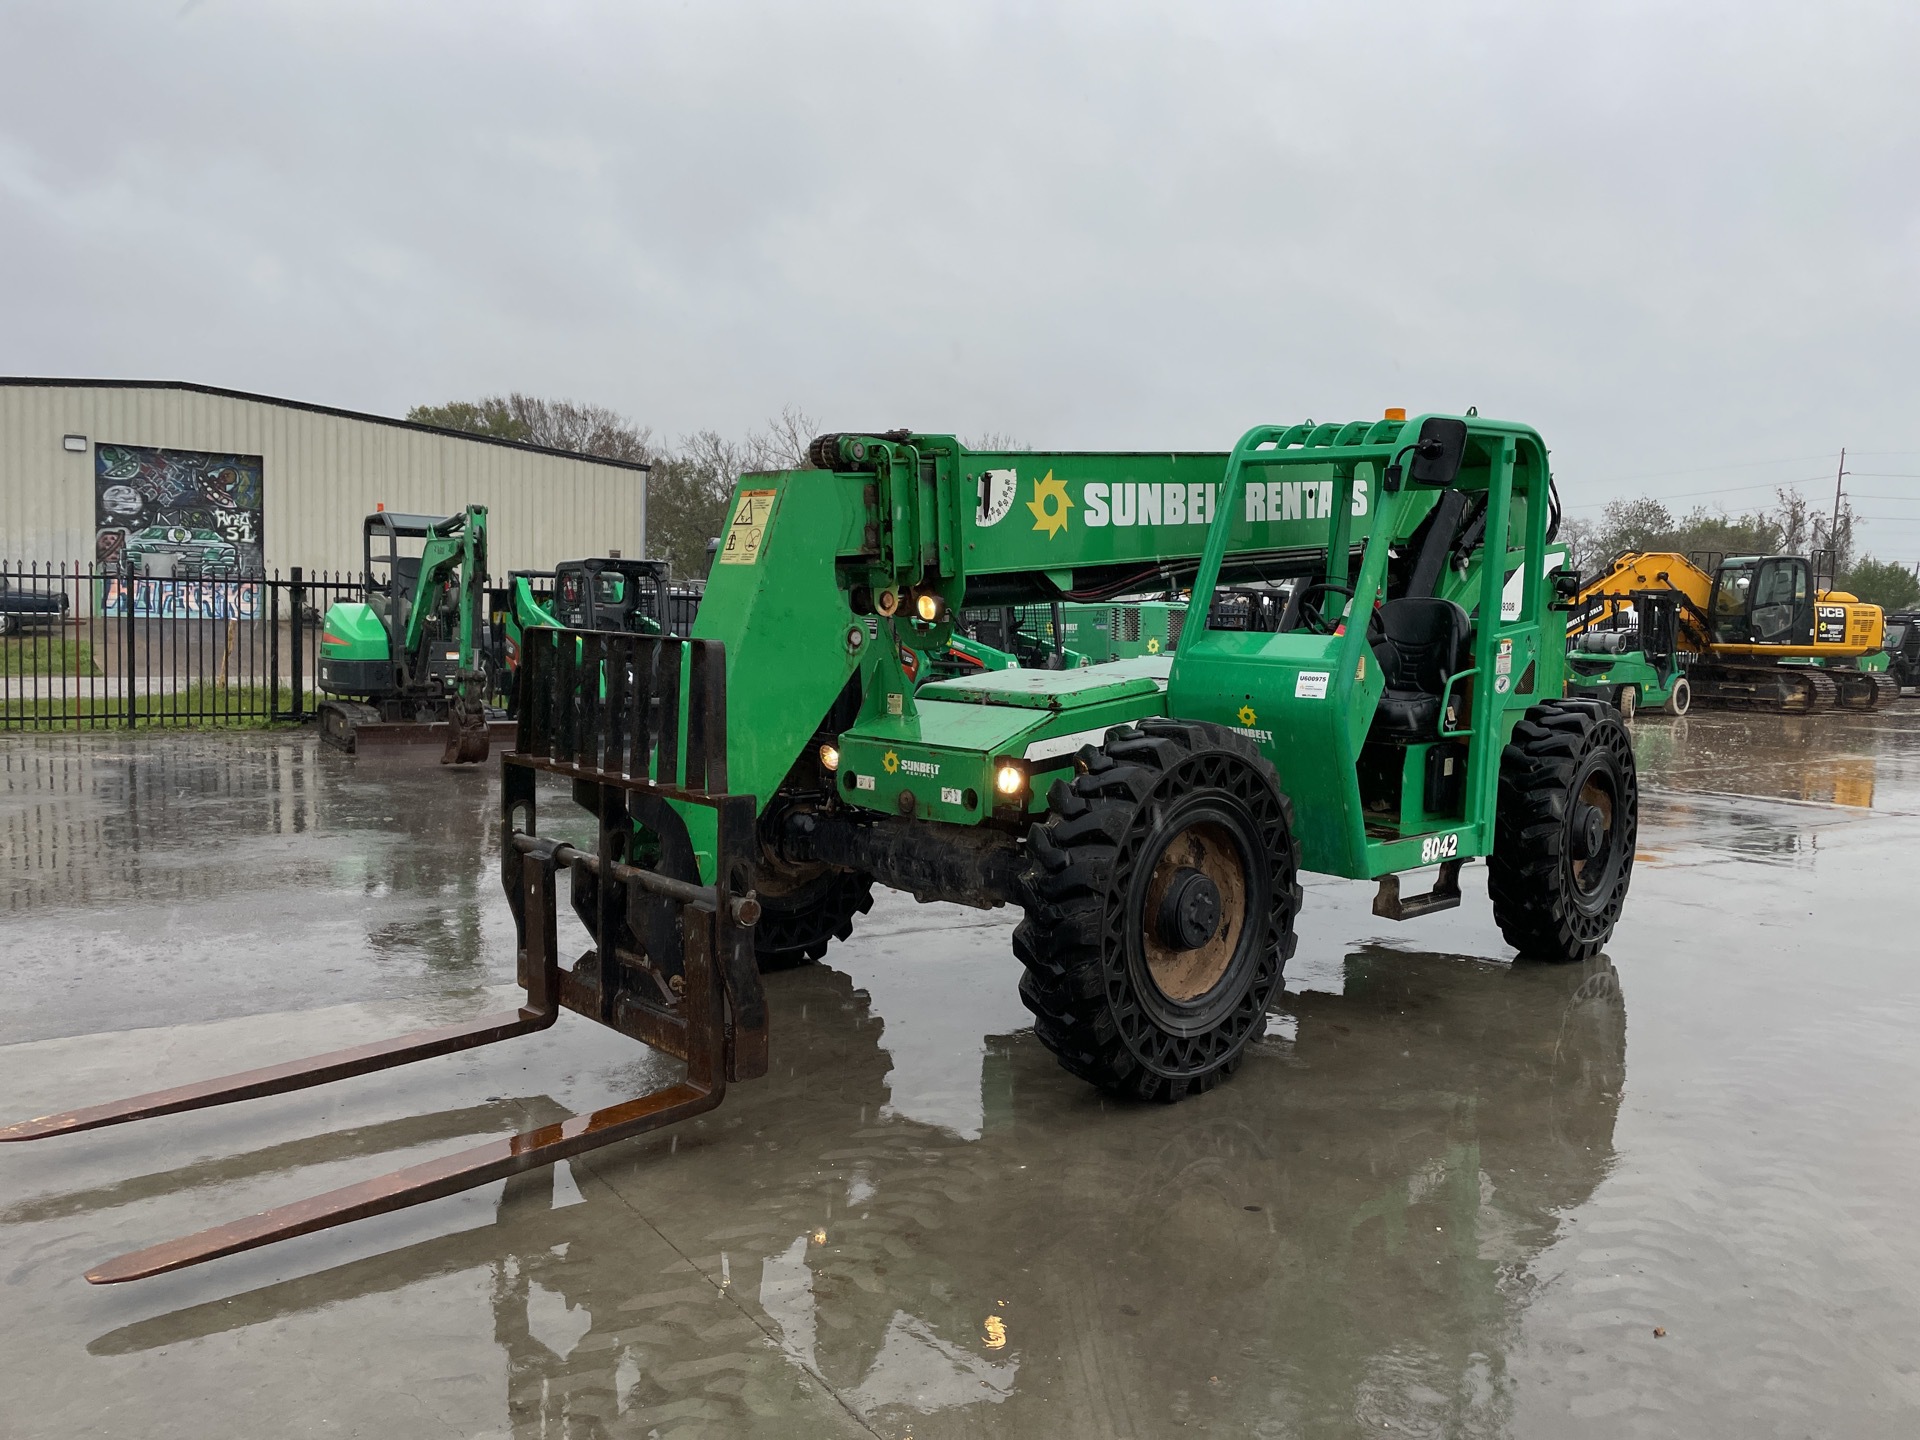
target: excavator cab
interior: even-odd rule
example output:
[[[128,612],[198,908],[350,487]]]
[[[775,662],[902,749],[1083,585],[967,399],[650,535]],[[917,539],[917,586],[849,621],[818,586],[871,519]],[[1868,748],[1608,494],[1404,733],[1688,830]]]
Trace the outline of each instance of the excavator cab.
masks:
[[[1710,608],[1715,644],[1806,645],[1813,640],[1813,584],[1808,560],[1793,556],[1735,557],[1723,561],[1716,572]]]

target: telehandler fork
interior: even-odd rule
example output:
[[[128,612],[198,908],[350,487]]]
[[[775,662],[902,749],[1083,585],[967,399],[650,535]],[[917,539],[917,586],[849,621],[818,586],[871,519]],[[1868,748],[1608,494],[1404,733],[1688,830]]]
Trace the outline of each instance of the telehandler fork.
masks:
[[[684,1078],[644,1096],[125,1255],[86,1273],[94,1284],[138,1279],[459,1192],[697,1115],[718,1105],[729,1082],[766,1073],[767,1015],[749,933],[760,907],[744,883],[754,847],[753,800],[727,793],[724,670],[716,643],[595,631],[564,645],[544,630],[524,652],[530,668],[513,751],[503,758],[503,881],[516,923],[517,977],[528,997],[518,1010],[20,1123],[0,1131],[0,1141],[32,1140],[292,1091],[515,1038],[551,1027],[565,1007],[686,1062]],[[536,776],[560,775],[601,819],[592,851],[534,836]],[[563,969],[558,951],[556,885],[563,870],[595,933],[619,937]],[[701,884],[678,806],[710,813],[724,884]],[[679,963],[671,979],[647,965],[635,942],[642,934],[657,946],[672,945]],[[631,864],[635,821],[645,825],[659,847],[649,865]],[[609,751],[601,742],[608,736],[632,736],[633,744]]]

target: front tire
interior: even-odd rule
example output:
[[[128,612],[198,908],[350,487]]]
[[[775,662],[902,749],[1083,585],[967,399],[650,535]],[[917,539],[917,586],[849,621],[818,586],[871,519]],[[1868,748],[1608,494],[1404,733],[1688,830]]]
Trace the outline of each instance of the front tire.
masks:
[[[1273,769],[1248,739],[1212,725],[1150,720],[1112,732],[1103,746],[1080,751],[1085,773],[1052,787],[1049,818],[1029,831],[1026,917],[1015,931],[1014,951],[1025,967],[1021,998],[1035,1016],[1035,1034],[1068,1071],[1112,1093],[1169,1103],[1208,1090],[1237,1068],[1250,1041],[1264,1031],[1266,1009],[1295,946],[1293,925],[1301,900],[1291,809]]]
[[[1598,953],[1612,934],[1630,883],[1637,832],[1637,775],[1630,737],[1613,708],[1593,700],[1563,699],[1536,704],[1518,723],[1502,756],[1494,852],[1489,858],[1489,891],[1496,923],[1522,957],[1559,962],[1585,961]]]
[[[1691,704],[1691,695],[1689,682],[1683,675],[1673,680],[1671,689],[1663,707],[1668,715],[1676,717],[1683,717],[1689,712]]]

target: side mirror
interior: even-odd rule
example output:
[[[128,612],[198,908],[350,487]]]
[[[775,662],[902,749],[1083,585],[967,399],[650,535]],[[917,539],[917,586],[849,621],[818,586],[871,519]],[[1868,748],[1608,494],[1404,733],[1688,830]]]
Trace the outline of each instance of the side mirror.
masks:
[[[1564,567],[1555,569],[1549,576],[1554,598],[1550,608],[1558,610],[1571,610],[1574,602],[1582,588],[1580,571]]]
[[[1467,438],[1467,425],[1463,419],[1433,416],[1423,421],[1408,470],[1408,477],[1413,484],[1441,488],[1452,487],[1459,471]]]

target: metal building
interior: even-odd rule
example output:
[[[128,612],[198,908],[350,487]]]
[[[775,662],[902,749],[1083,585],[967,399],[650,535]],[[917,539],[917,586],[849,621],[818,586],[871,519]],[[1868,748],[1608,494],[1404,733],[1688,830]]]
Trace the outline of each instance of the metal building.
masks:
[[[514,568],[550,569],[558,560],[609,553],[646,554],[646,466],[594,458],[307,403],[182,382],[0,378],[0,563],[109,567],[162,576],[223,577],[277,570],[359,571],[363,517],[379,507],[417,514],[453,514],[472,502],[490,508],[490,570],[496,577]]]

